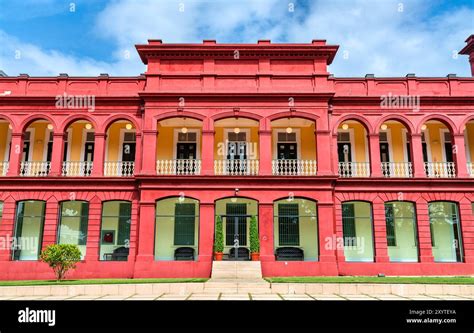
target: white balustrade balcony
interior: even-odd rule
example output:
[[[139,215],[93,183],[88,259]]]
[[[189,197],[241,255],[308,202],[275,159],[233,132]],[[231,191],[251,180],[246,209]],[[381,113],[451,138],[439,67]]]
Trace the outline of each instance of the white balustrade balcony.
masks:
[[[214,167],[215,175],[245,176],[253,176],[258,175],[259,171],[259,160],[253,159],[237,159],[233,160],[229,159],[230,160],[214,160]]]
[[[92,172],[93,165],[93,161],[64,161],[62,165],[62,176],[79,177],[90,176]]]
[[[131,161],[107,161],[105,162],[104,163],[104,176],[113,177],[130,177],[134,175],[134,172],[135,162]]]
[[[23,161],[20,165],[20,176],[31,177],[44,177],[48,175],[50,171],[51,166],[51,162],[49,161]]]
[[[370,163],[368,162],[339,162],[338,165],[338,172],[340,177],[348,178],[361,177],[369,177],[370,175]]]
[[[381,168],[382,174],[384,177],[391,178],[409,178],[413,177],[413,172],[412,163],[410,162],[382,162],[381,164]]]
[[[158,175],[200,175],[201,171],[201,160],[193,159],[173,159],[169,160],[156,160],[156,170]]]
[[[317,164],[316,160],[310,160],[288,159],[279,159],[275,160],[272,160],[272,174],[282,176],[315,176],[317,173]]]
[[[427,176],[431,178],[452,178],[456,177],[456,172],[455,163],[453,162],[425,162],[424,165],[424,169]]]
[[[0,161],[0,175],[2,176],[6,176],[7,173],[9,168],[9,161]]]

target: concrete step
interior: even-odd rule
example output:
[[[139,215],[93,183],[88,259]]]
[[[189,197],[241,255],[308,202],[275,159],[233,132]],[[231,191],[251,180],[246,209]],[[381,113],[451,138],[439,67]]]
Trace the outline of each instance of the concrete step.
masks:
[[[231,278],[240,279],[251,279],[249,278],[262,279],[261,268],[261,263],[258,261],[213,261],[212,273],[211,278],[216,279],[214,278],[233,279]]]
[[[271,289],[270,284],[262,279],[211,279],[204,284],[204,292],[207,293],[251,293],[266,294],[271,293]]]

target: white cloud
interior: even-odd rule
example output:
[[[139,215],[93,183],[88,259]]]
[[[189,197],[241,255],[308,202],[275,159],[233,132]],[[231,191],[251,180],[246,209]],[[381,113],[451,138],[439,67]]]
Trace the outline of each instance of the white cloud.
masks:
[[[137,75],[144,71],[144,67],[133,49],[130,55],[130,60],[123,56],[113,63],[109,63],[88,58],[71,56],[54,50],[45,50],[35,45],[23,42],[12,36],[11,36],[0,30],[0,44],[2,47],[0,50],[0,68],[9,75],[17,75],[21,73],[26,73],[35,76],[55,76],[61,73],[67,73],[72,76],[96,76],[102,73],[113,73],[116,75]]]
[[[115,47],[112,51],[115,58],[113,62],[105,62],[63,54],[52,50],[43,50],[37,46],[26,44],[0,32],[0,44],[8,46],[0,51],[0,67],[8,73],[30,72],[36,74],[55,75],[59,72],[67,72],[71,75],[96,75],[104,71],[114,75],[137,75],[144,70],[134,48],[134,44],[146,43],[146,39],[159,38],[166,42],[200,42],[204,39],[215,39],[219,42],[239,42],[254,43],[259,39],[271,39],[275,42],[309,42],[313,39],[327,39],[329,44],[337,44],[341,46],[330,71],[337,76],[362,76],[366,73],[373,73],[377,76],[403,76],[408,73],[415,73],[420,76],[444,76],[449,73],[456,73],[461,76],[470,76],[467,56],[453,57],[453,53],[464,47],[464,41],[474,30],[472,20],[474,8],[454,8],[430,18],[426,1],[418,0],[404,1],[403,12],[398,12],[399,0],[316,1],[308,7],[295,0],[295,12],[288,11],[288,2],[275,0],[237,1],[151,1],[116,0],[110,3],[97,16],[94,31],[97,36],[110,40]],[[20,62],[11,57],[17,47],[23,50],[24,61]],[[348,59],[343,59],[343,50],[348,52]],[[184,2],[184,11],[180,11],[180,4]],[[125,58],[127,50],[131,59]]]

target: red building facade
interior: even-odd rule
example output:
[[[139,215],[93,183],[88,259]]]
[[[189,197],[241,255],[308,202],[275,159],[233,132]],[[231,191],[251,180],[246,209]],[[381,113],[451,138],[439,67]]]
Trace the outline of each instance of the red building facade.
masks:
[[[4,160],[0,180],[1,224],[0,279],[40,279],[53,277],[48,266],[36,259],[40,248],[72,239],[82,247],[83,258],[70,278],[136,277],[210,277],[212,267],[216,216],[224,222],[227,252],[236,233],[241,247],[248,247],[247,230],[250,219],[257,219],[263,276],[346,275],[474,275],[474,169],[471,157],[474,146],[474,78],[461,78],[451,74],[444,78],[407,77],[379,78],[369,75],[363,78],[336,78],[327,71],[339,48],[317,39],[308,44],[276,44],[264,40],[254,44],[219,44],[208,39],[201,44],[167,44],[151,39],[148,44],[136,46],[148,72],[136,77],[67,77],[30,77],[26,75],[0,77],[0,117],[2,121]],[[175,260],[178,247],[192,247],[195,256],[190,260]],[[300,249],[304,254],[285,259],[278,248]],[[21,250],[18,241],[21,237],[34,239],[31,251]],[[472,35],[462,53],[474,58]],[[63,204],[70,201],[81,202],[79,206]],[[184,215],[187,206],[195,210]],[[121,256],[119,247],[129,255]]]

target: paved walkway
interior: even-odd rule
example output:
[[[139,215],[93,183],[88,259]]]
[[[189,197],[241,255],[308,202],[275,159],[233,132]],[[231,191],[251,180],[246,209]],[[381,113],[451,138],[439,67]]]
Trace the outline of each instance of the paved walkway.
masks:
[[[248,300],[270,300],[274,301],[283,300],[302,300],[306,301],[317,300],[474,300],[474,295],[437,295],[433,294],[415,295],[404,295],[388,294],[384,295],[354,294],[278,294],[226,293],[192,293],[182,294],[165,293],[157,295],[144,295],[140,294],[124,295],[111,295],[93,296],[89,295],[63,296],[1,296],[0,301],[3,300],[159,300]]]

